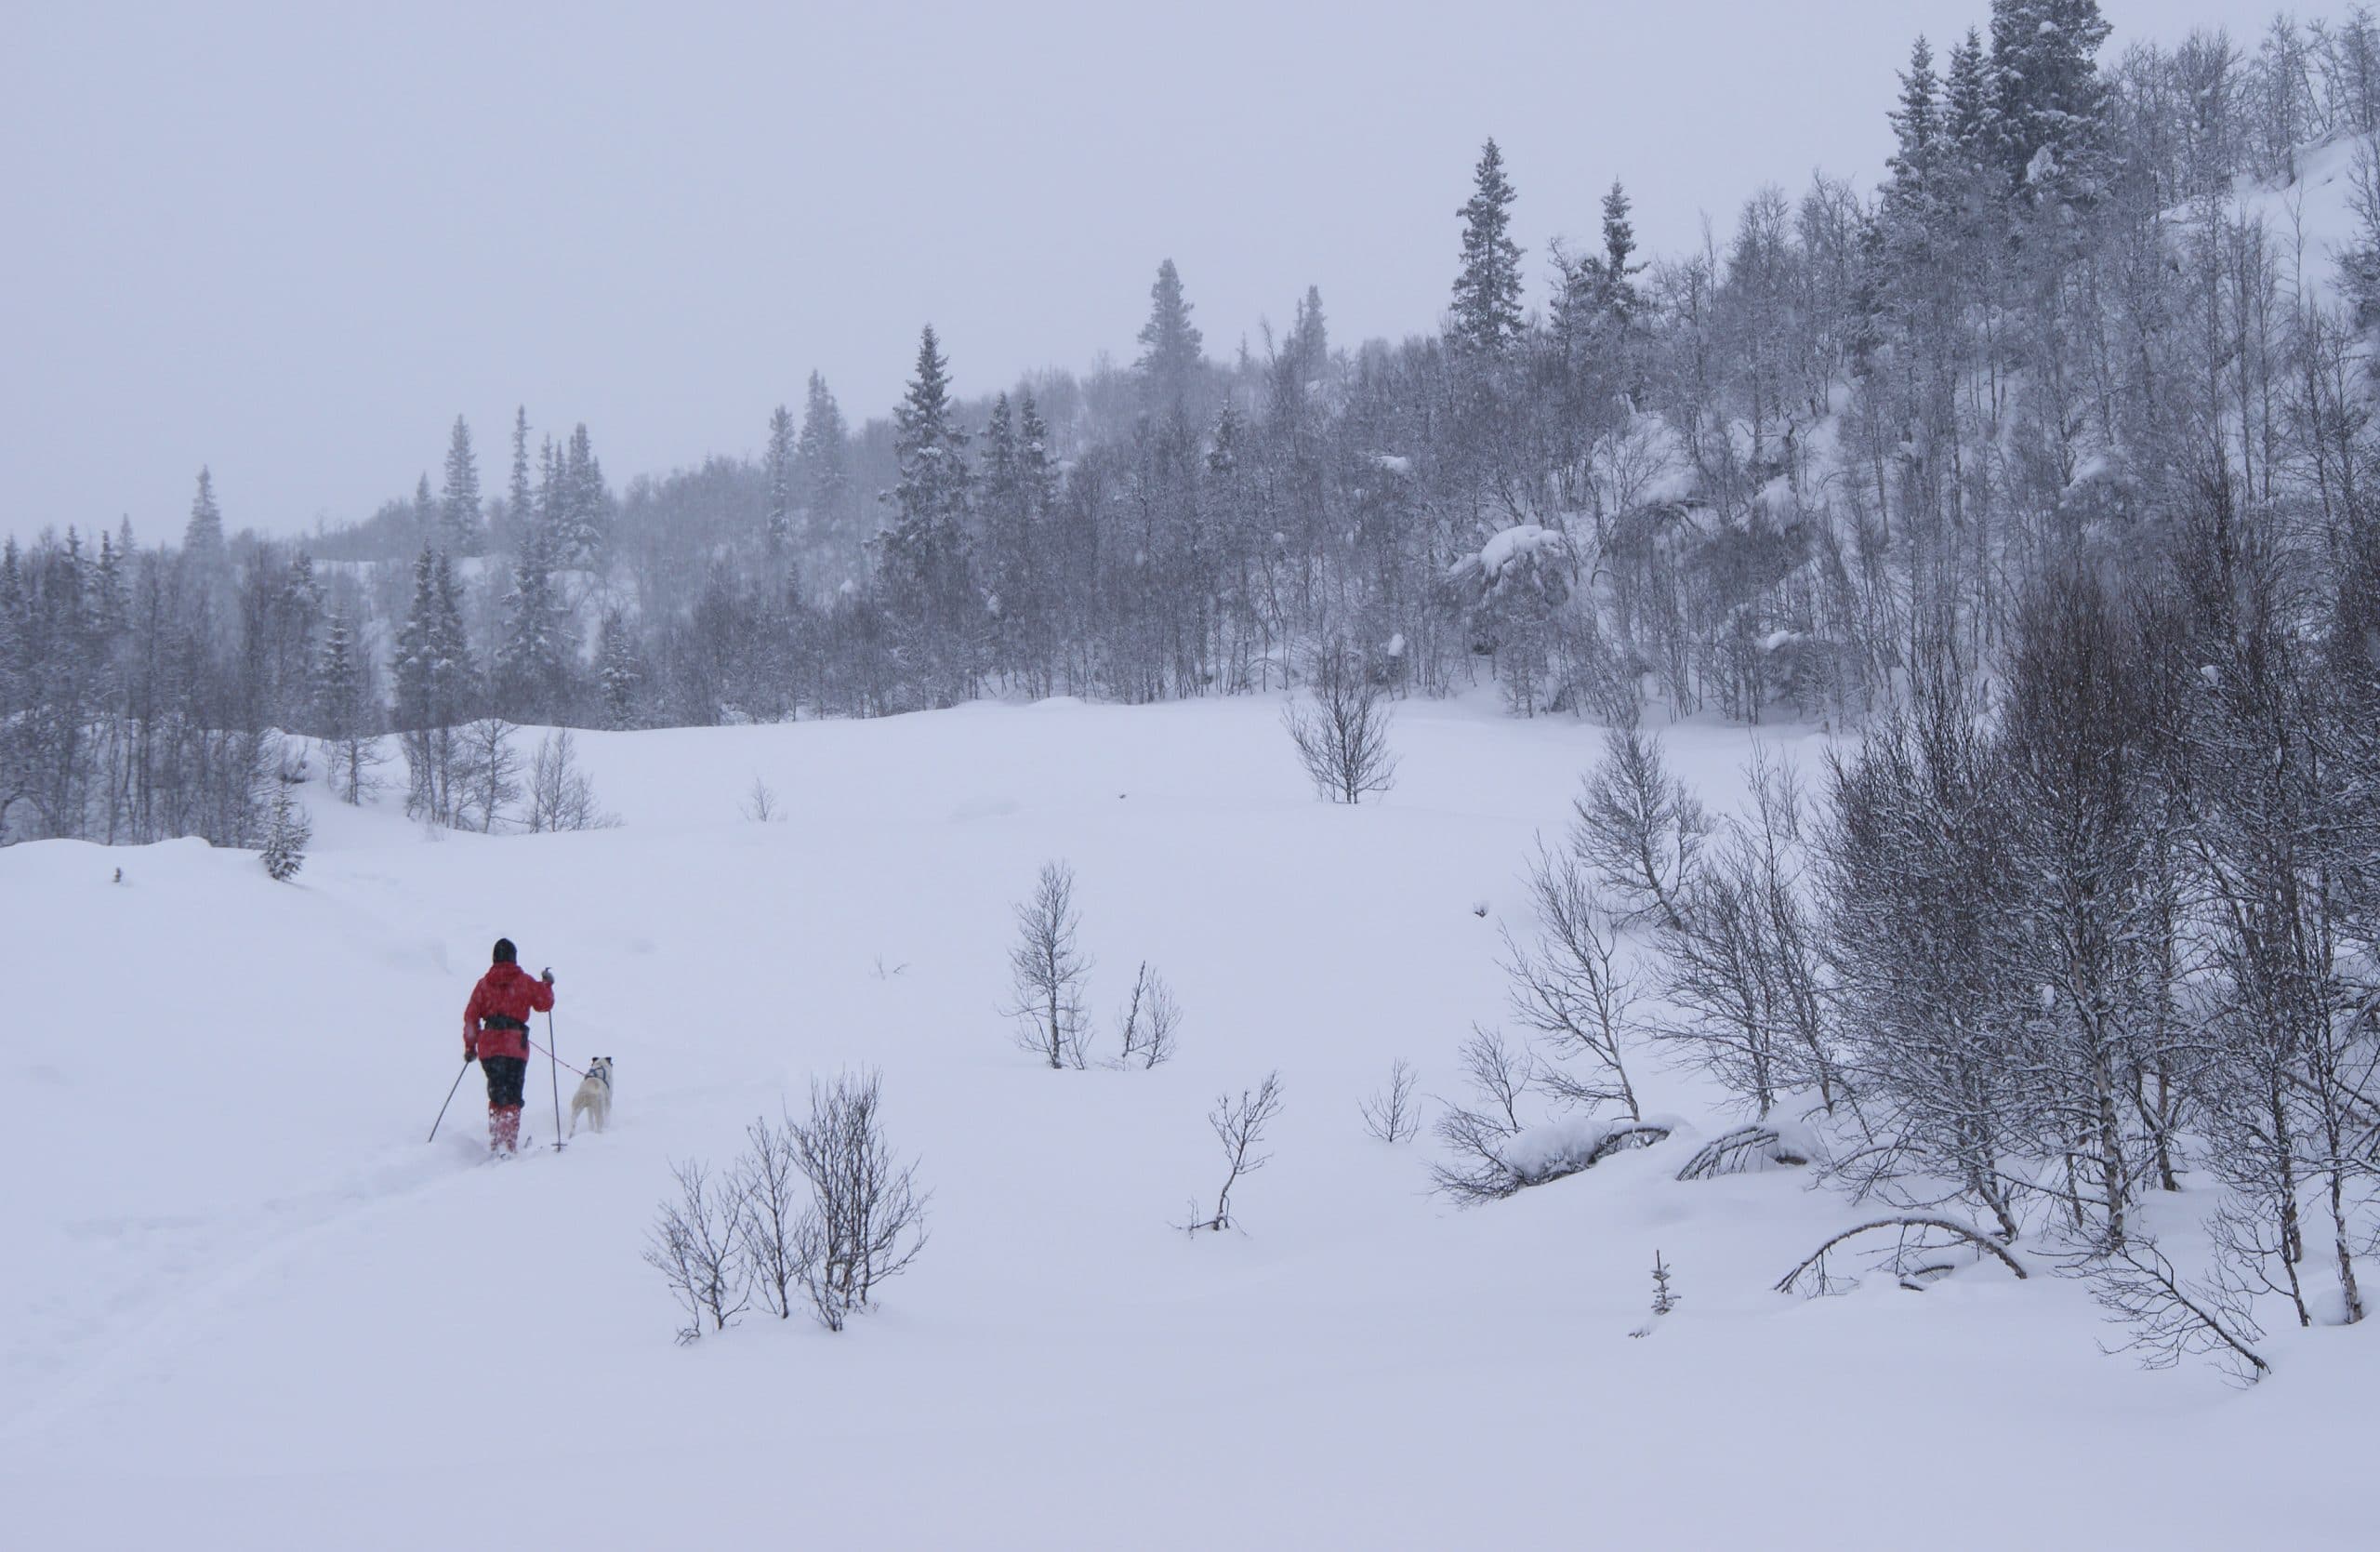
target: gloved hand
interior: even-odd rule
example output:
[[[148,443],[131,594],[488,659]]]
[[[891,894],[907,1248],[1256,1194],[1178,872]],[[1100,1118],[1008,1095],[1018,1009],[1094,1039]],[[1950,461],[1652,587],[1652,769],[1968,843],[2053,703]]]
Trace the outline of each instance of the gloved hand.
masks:
[[[464,1053],[464,1064],[468,1066],[476,1060],[476,1052],[473,1048],[467,1046]]]
[[[554,984],[555,978],[552,970],[549,967],[541,971],[541,979],[545,985],[550,986]]]

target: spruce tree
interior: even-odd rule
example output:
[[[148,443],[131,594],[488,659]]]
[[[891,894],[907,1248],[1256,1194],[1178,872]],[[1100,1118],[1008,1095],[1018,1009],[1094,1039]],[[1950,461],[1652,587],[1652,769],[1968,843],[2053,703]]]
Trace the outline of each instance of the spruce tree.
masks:
[[[512,433],[510,475],[508,490],[508,519],[516,539],[536,521],[529,471],[528,431],[524,405],[516,407],[516,417]]]
[[[224,553],[225,538],[222,517],[213,490],[210,469],[203,466],[197,476],[196,488],[183,542],[184,554],[195,560],[212,561],[220,560]]]
[[[2110,32],[2096,0],[1994,0],[1991,21],[1991,69],[1996,96],[2002,170],[2009,185],[2035,203],[2084,201],[2096,192],[2102,175],[2109,90],[2097,70],[2095,57]]]
[[[426,548],[416,564],[413,603],[398,640],[394,660],[397,727],[403,736],[410,774],[407,812],[443,824],[455,817],[460,747],[455,730],[468,716],[472,667],[461,614],[460,593],[447,555]]]
[[[1969,186],[1960,191],[1960,198],[1996,194],[2003,143],[1992,67],[1978,32],[1971,28],[1953,48],[1947,63],[1942,87],[1943,175]]]
[[[781,405],[772,414],[766,458],[767,505],[764,523],[765,540],[772,553],[781,555],[790,545],[792,535],[793,479],[797,437],[788,409]]]
[[[574,652],[571,614],[556,578],[554,545],[549,531],[541,524],[529,531],[514,565],[514,587],[505,599],[504,635],[497,644],[495,672],[498,713],[519,723],[546,723],[560,721],[568,711]]]
[[[425,471],[418,477],[414,501],[415,525],[419,543],[435,549],[444,541],[443,513]]]
[[[1921,207],[1931,182],[1944,131],[1943,112],[1931,46],[1922,33],[1912,43],[1909,66],[1899,75],[1900,92],[1897,106],[1888,116],[1896,139],[1896,150],[1886,162],[1891,176],[1884,194],[1888,206],[1897,200]]]
[[[600,463],[593,453],[586,424],[577,422],[562,456],[558,478],[560,522],[554,535],[556,564],[564,566],[587,564],[601,552],[608,526],[608,497]]]
[[[976,639],[983,618],[970,572],[967,534],[971,479],[966,455],[967,435],[956,425],[946,365],[930,325],[922,332],[913,379],[894,417],[899,478],[892,496],[896,516],[873,540],[883,600],[906,675],[932,705],[951,705],[972,694]]]
[[[310,819],[289,783],[275,778],[269,806],[266,833],[261,860],[267,873],[276,882],[290,882],[302,868],[311,838]]]
[[[1601,202],[1601,223],[1604,249],[1600,272],[1602,307],[1623,328],[1633,321],[1639,303],[1633,277],[1645,268],[1643,261],[1634,259],[1636,246],[1631,216],[1632,205],[1621,182],[1616,178]]]
[[[615,730],[638,726],[637,694],[642,676],[633,638],[624,616],[615,609],[605,614],[600,630],[597,650],[606,726]]]
[[[26,672],[23,626],[26,600],[21,552],[12,534],[0,542],[0,759],[14,767],[22,763],[14,758],[14,735],[19,731],[17,714],[23,707]],[[0,813],[0,833],[5,833],[5,815]]]
[[[104,640],[112,639],[128,626],[130,606],[128,566],[130,559],[129,545],[118,546],[103,529],[99,561],[90,578],[91,593],[88,616],[93,630]]]
[[[990,593],[985,603],[993,617],[993,668],[1012,675],[1023,660],[1021,629],[1038,604],[1033,597],[1029,509],[1023,454],[1008,394],[998,395],[982,438],[977,507],[985,539],[985,583]]]
[[[1475,169],[1474,195],[1458,213],[1464,220],[1461,268],[1453,287],[1451,341],[1461,350],[1489,360],[1503,355],[1518,338],[1522,329],[1520,259],[1523,251],[1510,235],[1510,208],[1517,195],[1506,177],[1500,149],[1492,138],[1486,142]]]
[[[449,554],[465,555],[475,550],[482,516],[480,485],[469,430],[463,417],[458,414],[452,428],[445,465],[441,510],[443,525],[443,543]]]
[[[1322,375],[1327,368],[1329,358],[1328,330],[1318,286],[1310,285],[1295,313],[1293,337],[1301,369],[1309,382]]]
[[[330,784],[336,795],[350,804],[359,804],[371,789],[370,771],[379,763],[373,735],[367,660],[358,649],[347,615],[341,609],[331,614],[317,662],[314,687],[314,720],[327,749]]]
[[[1151,288],[1151,314],[1137,337],[1144,351],[1136,365],[1144,377],[1149,408],[1157,414],[1180,414],[1186,408],[1197,375],[1203,363],[1201,332],[1189,321],[1193,307],[1186,301],[1177,268],[1170,257],[1162,261]]]
[[[846,467],[846,425],[839,405],[822,375],[813,370],[807,382],[804,414],[795,453],[796,482],[813,528],[827,534],[843,534],[849,515],[849,478]]]

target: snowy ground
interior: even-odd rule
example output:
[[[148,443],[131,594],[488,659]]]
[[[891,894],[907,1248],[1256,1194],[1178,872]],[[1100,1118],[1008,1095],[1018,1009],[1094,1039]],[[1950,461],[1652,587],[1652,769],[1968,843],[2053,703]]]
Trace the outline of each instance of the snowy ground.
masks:
[[[318,850],[296,886],[271,884],[249,854],[44,843],[0,852],[1,1094],[0,1542],[29,1547],[744,1546],[866,1538],[880,1546],[1473,1546],[1517,1543],[1840,1547],[2358,1545],[2369,1519],[2329,1485],[2360,1480],[2375,1349],[2362,1330],[2276,1334],[2279,1378],[2243,1394],[2206,1371],[2148,1375],[2096,1351],[2104,1332],[2081,1288],[1977,1267],[1919,1296],[1875,1279],[1849,1296],[1805,1303],[1768,1285],[1856,1209],[1789,1172],[1681,1186],[1674,1141],[1488,1208],[1459,1214],[1424,1194],[1423,1152],[1367,1138],[1355,1106],[1400,1055],[1448,1093],[1456,1041],[1501,1011],[1495,938],[1534,831],[1558,832],[1597,731],[1557,719],[1517,723],[1479,704],[1404,708],[1401,784],[1379,807],[1332,809],[1312,800],[1266,703],[982,708],[876,723],[581,736],[615,830],[545,838],[428,837],[390,812],[343,811],[312,788]],[[840,1065],[882,1068],[892,1130],[933,1191],[931,1245],[875,1313],[840,1335],[760,1317],[690,1348],[639,1248],[673,1157],[730,1158],[743,1123]],[[457,1065],[459,1008],[498,933],[559,975],[562,1055],[616,1058],[615,1130],[503,1168],[482,1165],[476,1071],[435,1147],[421,1139]],[[1154,1073],[1048,1072],[1012,1046],[1001,1018],[1010,905],[1054,856],[1074,863],[1103,1017],[1144,955],[1173,980],[1187,1012],[1180,1060]],[[1277,1066],[1288,1093],[1271,1166],[1240,1187],[1244,1233],[1192,1240],[1168,1227],[1219,1182],[1207,1108]],[[1740,729],[1672,730],[1678,765],[1716,798],[1749,749]],[[1684,1307],[1641,1341],[1655,1249],[1674,1267]],[[1658,1076],[1650,1106],[1724,1125],[1694,1084]],[[756,773],[791,807],[788,823],[737,816]],[[528,1113],[541,1143],[553,1124],[542,1061]],[[1814,735],[1766,737],[1815,763]]]

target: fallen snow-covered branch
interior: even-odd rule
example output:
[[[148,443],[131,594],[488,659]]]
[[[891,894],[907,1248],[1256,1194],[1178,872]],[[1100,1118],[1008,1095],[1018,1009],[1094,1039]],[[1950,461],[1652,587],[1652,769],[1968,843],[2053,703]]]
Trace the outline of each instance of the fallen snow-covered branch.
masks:
[[[1463,1205],[1504,1199],[1528,1187],[1547,1184],[1584,1171],[1622,1151],[1666,1141],[1675,1128],[1662,1121],[1605,1121],[1573,1118],[1527,1128],[1500,1139],[1484,1134],[1472,1140],[1471,1154],[1461,1168],[1435,1167],[1435,1188]]]
[[[1719,1175],[1745,1172],[1766,1165],[1799,1167],[1808,1164],[1812,1150],[1798,1134],[1789,1136],[1787,1128],[1770,1124],[1756,1123],[1740,1127],[1713,1138],[1702,1146],[1674,1177],[1681,1182],[1713,1178]]]
[[[2030,1277],[2022,1264],[2005,1248],[1976,1229],[1950,1219],[1927,1216],[1903,1215],[1871,1221],[1844,1230],[1828,1240],[1774,1286],[1778,1293],[1796,1292],[1805,1277],[1816,1270],[1819,1291],[1823,1292],[1827,1280],[1822,1265],[1829,1253],[1851,1239],[1883,1229],[1938,1231],[2000,1260],[2019,1280]],[[1925,1269],[1941,1270],[1937,1265]]]
[[[2103,1350],[2135,1353],[2147,1369],[2171,1368],[2185,1356],[2209,1357],[2244,1384],[2253,1384],[2271,1372],[2268,1362],[2248,1344],[2263,1337],[2245,1298],[2220,1280],[2205,1284],[2187,1282],[2153,1241],[2135,1235],[2100,1260],[2079,1268],[2109,1320],[2127,1329],[2128,1340]]]

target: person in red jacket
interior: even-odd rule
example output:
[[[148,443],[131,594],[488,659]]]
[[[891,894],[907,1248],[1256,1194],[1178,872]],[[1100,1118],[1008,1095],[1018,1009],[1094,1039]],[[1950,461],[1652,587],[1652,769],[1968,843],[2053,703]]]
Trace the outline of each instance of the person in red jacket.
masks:
[[[556,1002],[550,968],[534,980],[518,966],[516,946],[508,937],[495,943],[491,968],[476,985],[464,1014],[465,1062],[479,1060],[486,1076],[489,1102],[491,1152],[516,1153],[529,1046],[529,1014],[551,1010]]]

